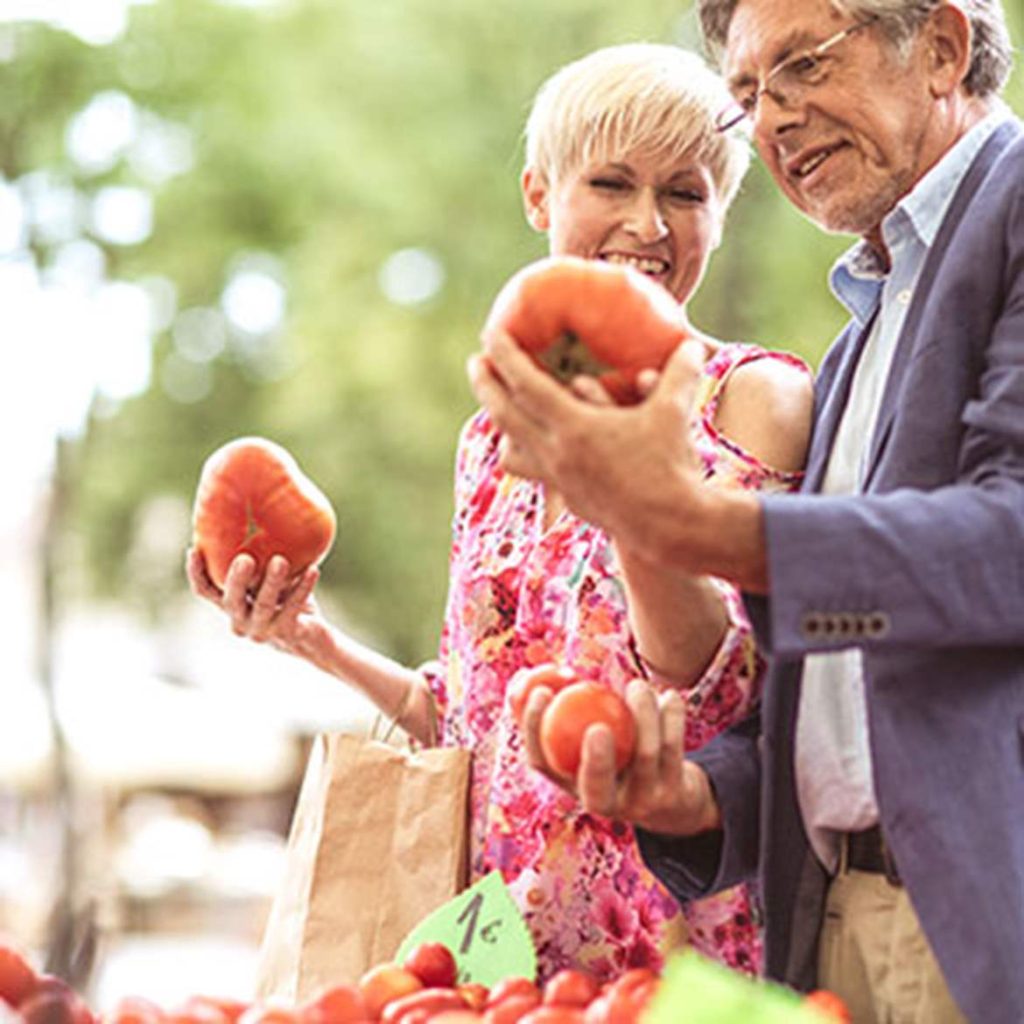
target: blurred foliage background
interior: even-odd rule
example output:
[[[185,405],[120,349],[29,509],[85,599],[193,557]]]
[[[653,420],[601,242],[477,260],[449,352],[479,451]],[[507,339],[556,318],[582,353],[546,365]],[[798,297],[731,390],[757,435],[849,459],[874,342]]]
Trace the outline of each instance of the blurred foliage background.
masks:
[[[35,281],[110,295],[110,309],[136,310],[135,378],[117,387],[96,375],[79,419],[62,427],[59,600],[114,599],[153,621],[183,588],[182,553],[189,540],[188,510],[201,462],[217,445],[239,434],[266,434],[289,448],[337,506],[340,536],[324,570],[323,587],[354,625],[399,659],[414,662],[434,652],[445,593],[452,460],[458,427],[474,406],[463,369],[491,300],[513,269],[544,252],[544,241],[524,224],[518,192],[522,125],[535,87],[560,64],[600,45],[644,38],[698,46],[695,14],[682,0],[487,0],[297,0],[241,4],[206,0],[159,0],[131,5],[125,31],[100,45],[45,23],[0,24],[0,188],[22,211],[22,228],[0,257],[30,267]],[[754,339],[791,349],[815,363],[844,318],[825,284],[827,266],[849,240],[825,236],[792,211],[755,164],[693,310],[697,324],[720,337]],[[116,361],[102,332],[82,351],[72,325],[51,360],[52,381]],[[20,337],[0,310],[5,366],[16,368]],[[1007,4],[1015,39],[1024,38],[1024,9],[1014,0]],[[1006,98],[1024,112],[1024,77],[1019,67]]]

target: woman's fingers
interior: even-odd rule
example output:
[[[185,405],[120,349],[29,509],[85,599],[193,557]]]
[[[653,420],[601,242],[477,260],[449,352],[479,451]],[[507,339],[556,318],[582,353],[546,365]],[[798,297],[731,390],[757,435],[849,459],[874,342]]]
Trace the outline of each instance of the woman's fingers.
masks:
[[[282,605],[282,600],[287,590],[291,568],[286,558],[276,554],[269,561],[263,578],[252,601],[248,619],[248,636],[259,643],[268,638],[276,616]]]
[[[187,552],[186,559],[186,575],[193,593],[197,596],[210,601],[220,607],[222,599],[222,593],[210,578],[206,566],[205,559],[201,551],[194,547],[190,547]]]
[[[315,567],[310,567],[295,580],[291,583],[284,602],[284,608],[294,613],[302,610],[311,598],[320,575],[319,570]]]
[[[236,557],[230,564],[224,583],[222,606],[231,621],[232,630],[238,635],[246,635],[248,631],[248,623],[250,608],[250,590],[256,571],[256,562],[252,556],[244,554]]]

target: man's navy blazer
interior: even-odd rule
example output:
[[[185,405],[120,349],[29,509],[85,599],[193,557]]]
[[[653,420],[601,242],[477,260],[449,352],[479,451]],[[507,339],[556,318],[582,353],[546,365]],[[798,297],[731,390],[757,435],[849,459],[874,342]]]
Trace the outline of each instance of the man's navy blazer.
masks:
[[[956,1001],[974,1024],[1024,1023],[1024,128],[1010,119],[988,139],[956,191],[922,271],[899,339],[869,451],[865,494],[851,497],[816,495],[866,332],[848,326],[824,358],[816,389],[815,424],[803,492],[763,498],[771,597],[746,601],[770,664],[759,718],[744,723],[692,756],[706,767],[722,808],[724,832],[681,841],[641,832],[641,847],[652,868],[681,900],[695,898],[758,872],[766,914],[767,975],[801,987],[814,986],[816,951],[826,875],[809,848],[797,806],[793,770],[794,733],[803,654],[861,646],[874,776],[882,826],[913,903]]]

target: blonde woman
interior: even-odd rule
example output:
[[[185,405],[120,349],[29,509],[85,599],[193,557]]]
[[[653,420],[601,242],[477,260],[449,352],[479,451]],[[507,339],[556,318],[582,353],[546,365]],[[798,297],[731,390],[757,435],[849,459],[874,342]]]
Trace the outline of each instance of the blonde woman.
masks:
[[[312,570],[292,596],[283,596],[288,566],[275,564],[252,602],[245,598],[254,567],[244,556],[236,562],[222,594],[211,586],[196,555],[189,564],[194,590],[225,608],[237,633],[275,642],[361,689],[421,740],[437,729],[441,741],[474,751],[471,803],[473,876],[500,869],[536,940],[542,979],[565,967],[582,968],[605,980],[633,966],[660,967],[667,950],[686,941],[730,966],[756,973],[761,961],[757,912],[745,887],[682,908],[641,862],[631,826],[585,814],[571,795],[532,768],[507,698],[510,679],[522,668],[550,661],[563,663],[622,692],[637,675],[686,698],[685,744],[695,747],[747,714],[756,703],[760,666],[736,591],[718,581],[667,570],[615,548],[604,532],[570,513],[556,492],[514,474],[515,457],[485,412],[466,423],[457,450],[449,596],[438,661],[413,670],[360,647],[323,620],[311,596],[316,577]],[[729,100],[719,79],[693,54],[668,45],[632,44],[602,49],[564,67],[541,87],[528,120],[522,190],[527,219],[548,241],[549,252],[635,265],[685,305],[700,282],[750,158],[744,141],[715,131],[715,117]],[[799,483],[810,413],[810,374],[797,359],[748,345],[707,340],[710,357],[691,426],[710,485],[765,490],[792,490]],[[597,402],[603,398],[592,381],[575,385]]]

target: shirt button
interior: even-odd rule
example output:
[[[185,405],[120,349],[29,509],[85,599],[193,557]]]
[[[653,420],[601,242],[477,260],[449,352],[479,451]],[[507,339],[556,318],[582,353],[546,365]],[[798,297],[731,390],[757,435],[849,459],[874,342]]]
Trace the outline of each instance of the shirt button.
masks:
[[[912,291],[909,289],[903,289],[898,293],[897,298],[900,303],[906,305],[910,303],[912,296]]]

